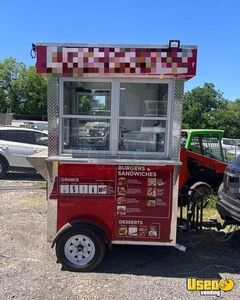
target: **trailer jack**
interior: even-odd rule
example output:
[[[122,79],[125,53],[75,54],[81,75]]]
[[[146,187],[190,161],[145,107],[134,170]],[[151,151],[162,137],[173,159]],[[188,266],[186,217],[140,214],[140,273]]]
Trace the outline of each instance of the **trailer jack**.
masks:
[[[234,223],[230,220],[225,220],[225,222],[221,223],[216,219],[210,219],[207,221],[203,221],[204,198],[203,195],[198,194],[194,193],[193,195],[179,195],[180,212],[180,216],[178,219],[178,227],[182,230],[187,231],[194,230],[202,234],[203,229],[204,227],[204,237],[209,241],[219,245],[226,245],[237,232],[239,232],[239,225]],[[176,246],[177,249],[185,252],[186,247],[178,244]],[[185,203],[182,205],[180,204]]]
[[[217,221],[217,219],[210,219],[207,221],[203,221],[203,214],[205,198],[201,193],[197,192],[197,193],[180,194],[179,197],[180,215],[178,219],[178,224],[179,228],[185,231],[192,229],[202,233],[203,228],[215,228],[219,231],[224,229],[229,225],[233,226],[234,224],[230,221],[225,221],[223,224]]]
[[[202,232],[203,222],[204,197],[202,194],[197,191],[196,193],[180,194],[179,197],[179,201],[180,213],[178,225],[182,230],[187,231],[190,229],[193,229],[197,231]]]

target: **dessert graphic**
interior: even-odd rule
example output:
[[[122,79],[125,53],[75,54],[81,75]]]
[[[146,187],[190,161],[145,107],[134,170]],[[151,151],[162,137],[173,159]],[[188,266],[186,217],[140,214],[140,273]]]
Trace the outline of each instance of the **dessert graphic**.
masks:
[[[128,235],[131,236],[137,236],[138,230],[137,231],[137,227],[134,226],[130,226],[128,229]]]
[[[155,227],[150,227],[148,232],[148,236],[153,237],[157,237],[157,228]]]
[[[128,228],[125,226],[121,226],[118,230],[118,235],[121,236],[126,236],[128,232]]]
[[[145,237],[146,236],[148,232],[146,227],[140,227],[138,231],[138,235],[142,237]]]

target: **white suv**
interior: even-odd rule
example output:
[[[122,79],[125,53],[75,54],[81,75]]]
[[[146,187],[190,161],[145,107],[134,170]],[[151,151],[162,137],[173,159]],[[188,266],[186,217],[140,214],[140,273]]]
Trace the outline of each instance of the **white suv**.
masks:
[[[33,170],[33,166],[25,158],[33,154],[47,149],[48,135],[41,131],[33,129],[28,128],[14,127],[0,127],[0,178],[4,177],[8,171],[15,170],[17,171],[22,170],[26,171]]]

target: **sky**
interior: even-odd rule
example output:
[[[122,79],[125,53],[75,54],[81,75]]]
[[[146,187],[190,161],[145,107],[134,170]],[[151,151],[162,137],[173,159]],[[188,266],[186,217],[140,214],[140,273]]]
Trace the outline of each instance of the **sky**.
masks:
[[[38,1],[22,0],[2,0],[0,12],[0,61],[11,56],[28,65],[35,65],[35,60],[30,57],[31,43],[41,42],[117,44],[153,44],[166,45],[170,39],[179,39],[182,45],[198,45],[198,59],[196,76],[188,81],[185,86],[185,92],[197,86],[201,86],[206,82],[213,82],[216,89],[221,91],[226,99],[234,100],[240,97],[240,0],[121,0],[66,0],[44,0]]]

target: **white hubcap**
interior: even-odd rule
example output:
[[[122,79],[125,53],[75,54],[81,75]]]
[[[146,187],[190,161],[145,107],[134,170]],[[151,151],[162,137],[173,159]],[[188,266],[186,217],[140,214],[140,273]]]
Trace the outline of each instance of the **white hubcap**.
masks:
[[[69,238],[65,244],[64,249],[64,253],[67,259],[72,263],[76,265],[82,266],[88,264],[93,258],[95,254],[95,246],[93,242],[88,236],[82,235],[78,234],[80,235],[75,235]]]

